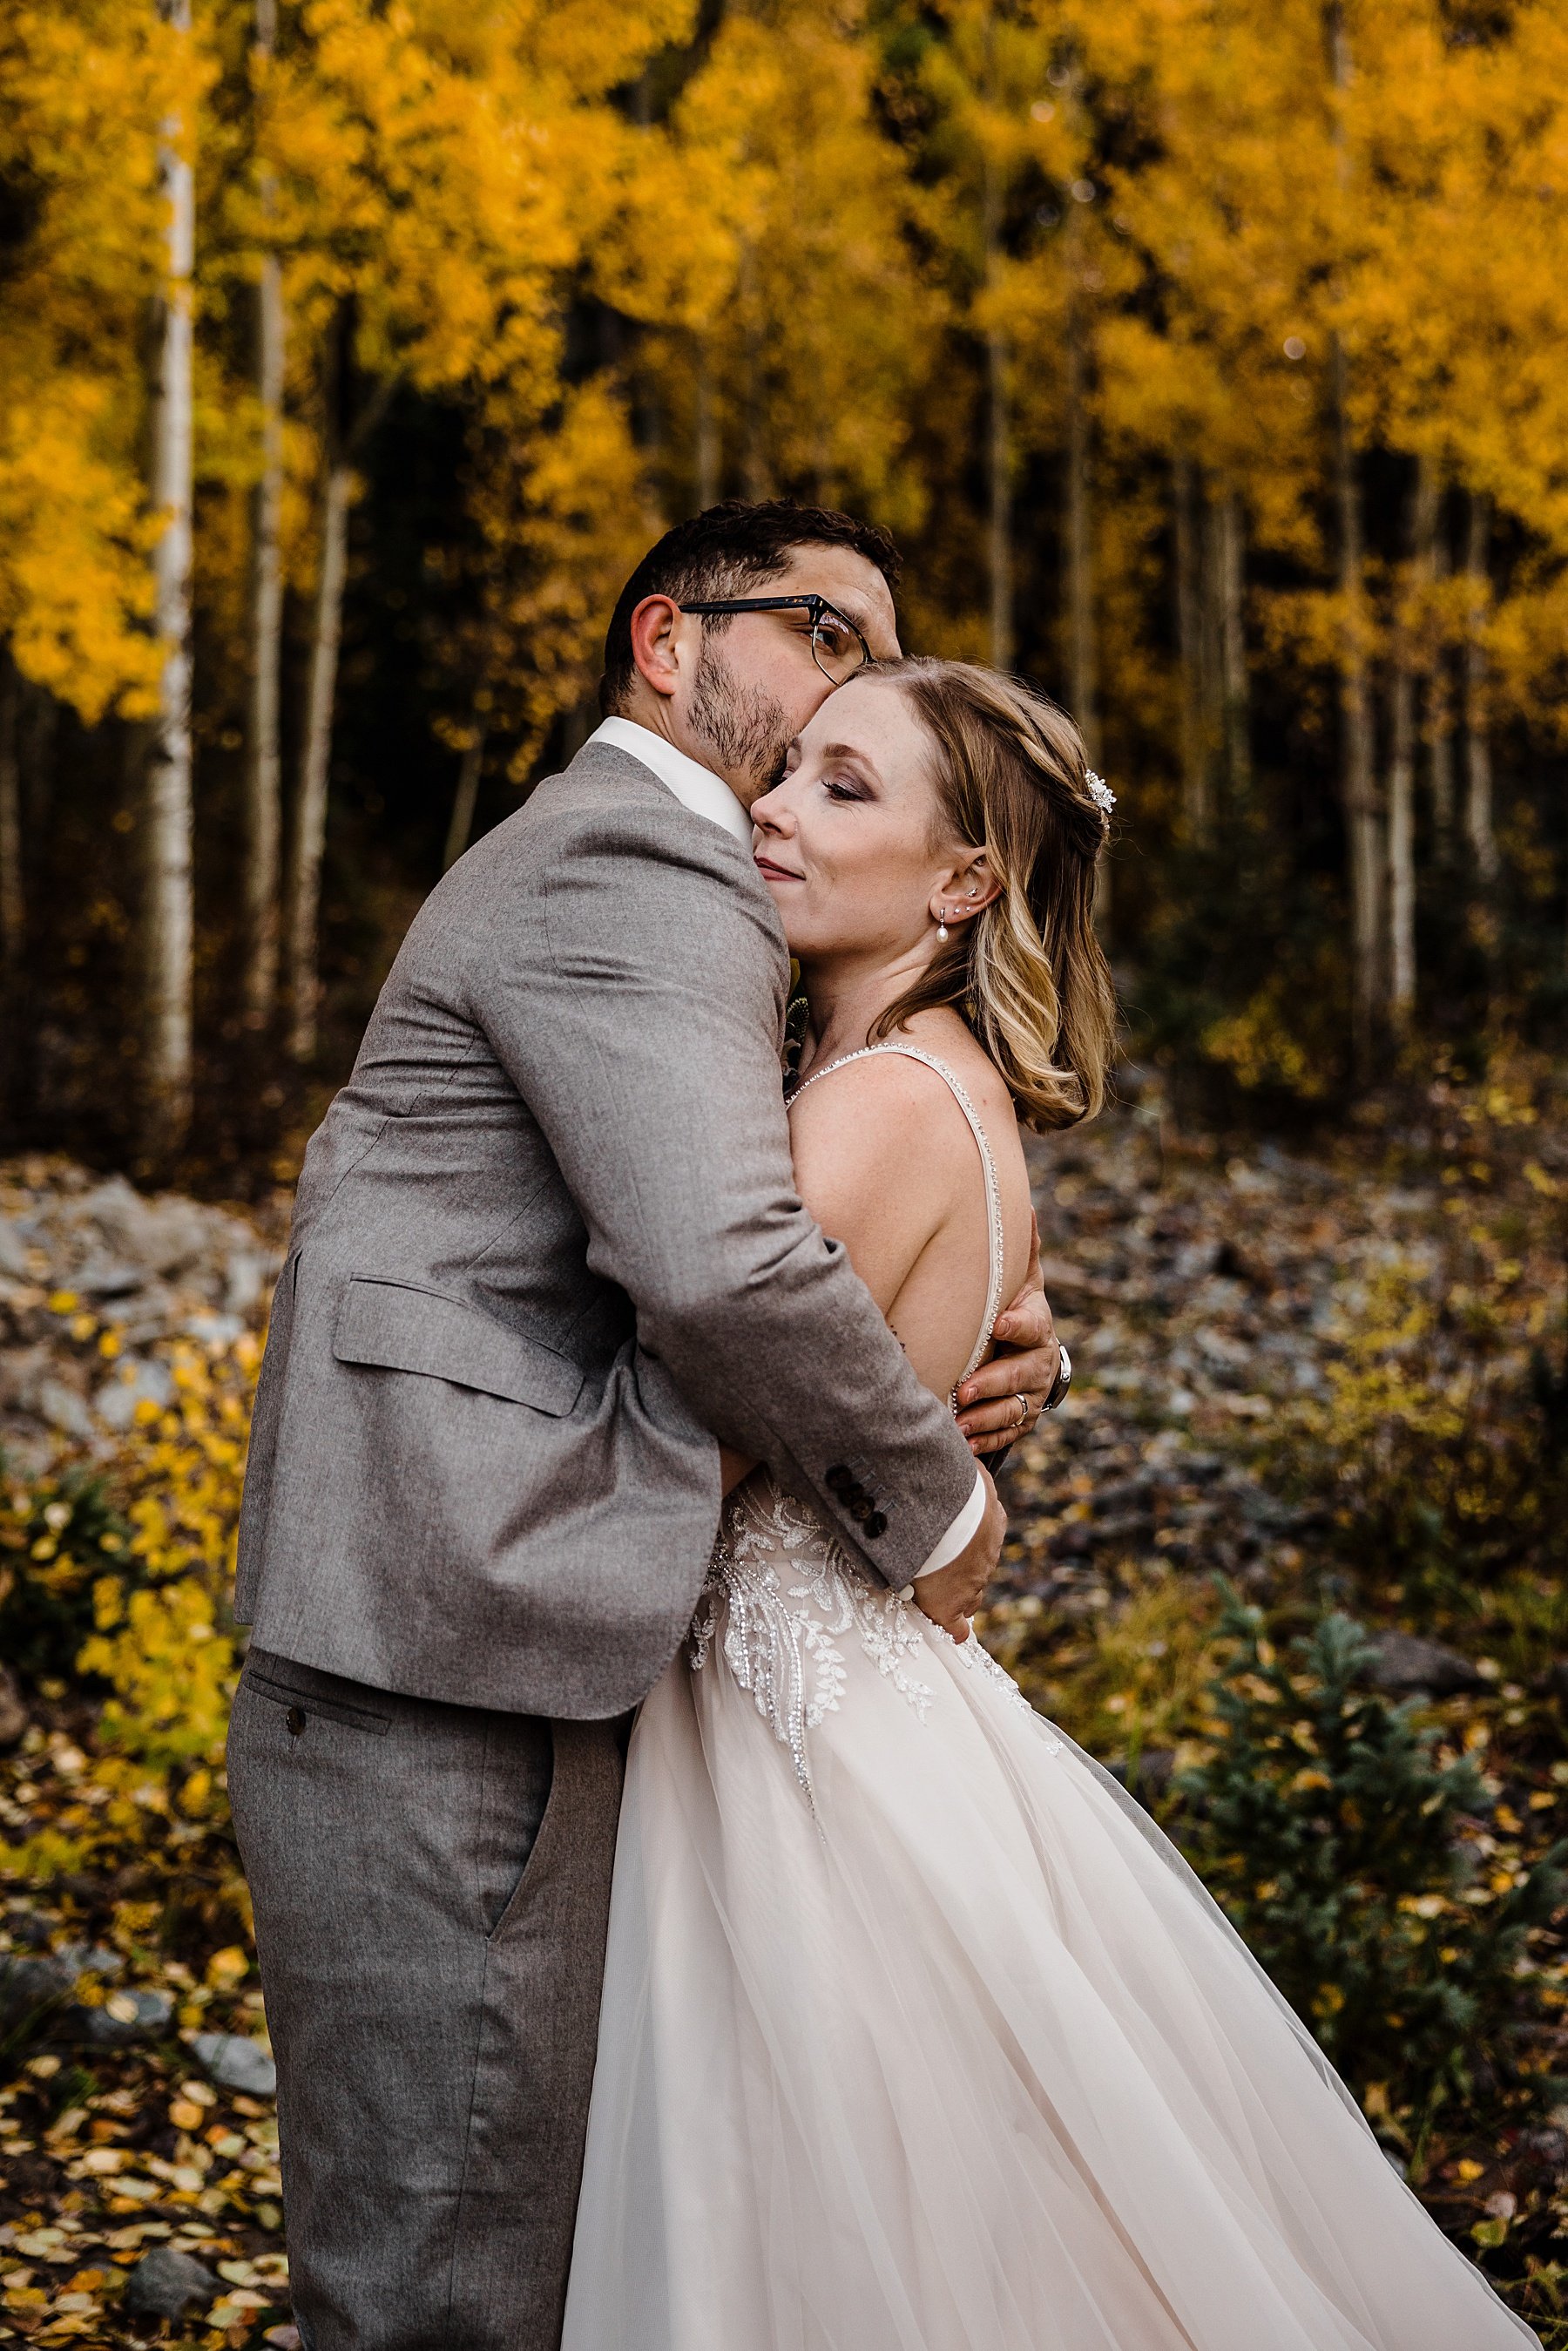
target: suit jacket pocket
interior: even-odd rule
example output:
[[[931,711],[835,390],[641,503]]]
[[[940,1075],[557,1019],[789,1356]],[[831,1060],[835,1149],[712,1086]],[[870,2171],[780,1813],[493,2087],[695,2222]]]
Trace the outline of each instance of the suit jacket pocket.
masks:
[[[571,1412],[585,1381],[578,1365],[555,1351],[506,1328],[475,1308],[437,1291],[384,1277],[352,1276],[337,1316],[333,1352],[338,1362],[424,1374],[560,1416]]]

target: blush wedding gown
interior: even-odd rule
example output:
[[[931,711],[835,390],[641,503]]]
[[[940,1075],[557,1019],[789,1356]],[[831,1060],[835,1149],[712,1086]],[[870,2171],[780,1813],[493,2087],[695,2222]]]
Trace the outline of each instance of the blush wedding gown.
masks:
[[[1516,2351],[1536,2342],[1403,2185],[1327,2062],[1169,1842],[1107,1773],[1039,1716],[973,1637],[959,1646],[906,1597],[877,1586],[811,1509],[757,1471],[730,1498],[691,1636],[642,1707],[632,1739],[618,1845],[598,2052],[563,2351]],[[951,1087],[978,1140],[991,1214],[991,1288],[978,1364],[1000,1301],[1001,1233],[996,1177],[983,1128],[952,1072],[919,1049],[888,1045],[935,1068]]]

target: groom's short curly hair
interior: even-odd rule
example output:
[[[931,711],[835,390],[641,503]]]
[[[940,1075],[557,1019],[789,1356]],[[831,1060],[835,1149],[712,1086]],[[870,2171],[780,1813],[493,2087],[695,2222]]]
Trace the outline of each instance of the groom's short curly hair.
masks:
[[[598,696],[601,716],[618,710],[636,675],[629,623],[637,607],[647,596],[666,595],[678,601],[719,599],[750,592],[754,586],[778,577],[794,549],[815,544],[847,548],[875,566],[893,586],[902,567],[897,546],[886,529],[840,511],[780,500],[750,502],[731,498],[672,527],[643,558],[623,588],[607,628]],[[724,615],[708,619],[705,627],[717,631],[727,625]]]

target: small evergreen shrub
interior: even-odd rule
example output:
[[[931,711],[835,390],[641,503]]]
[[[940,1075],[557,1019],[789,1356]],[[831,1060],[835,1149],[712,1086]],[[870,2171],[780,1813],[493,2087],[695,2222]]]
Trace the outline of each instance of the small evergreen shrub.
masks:
[[[0,1460],[0,1658],[29,1681],[74,1677],[82,1647],[95,1628],[94,1585],[106,1573],[124,1574],[130,1563],[130,1527],[113,1506],[103,1479],[76,1467],[32,1479],[8,1472]]]
[[[1282,1662],[1265,1636],[1262,1614],[1230,1593],[1220,1629],[1230,1656],[1211,1687],[1210,1756],[1178,1777],[1187,1849],[1258,1959],[1358,2093],[1377,2086],[1373,2107],[1426,2111],[1446,2087],[1469,2088],[1479,2068],[1506,2069],[1524,2013],[1526,1985],[1517,1972],[1530,1936],[1568,1896],[1568,1845],[1556,1846],[1532,1868],[1482,1874],[1473,1839],[1492,1800],[1471,1757],[1442,1759],[1416,1704],[1394,1705],[1362,1683],[1373,1653],[1362,1629],[1344,1614],[1330,1615]]]

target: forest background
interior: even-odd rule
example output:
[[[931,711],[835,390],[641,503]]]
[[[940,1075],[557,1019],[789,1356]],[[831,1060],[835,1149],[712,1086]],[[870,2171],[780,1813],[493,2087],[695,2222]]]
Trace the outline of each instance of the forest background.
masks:
[[[842,504],[889,525],[905,550],[904,642],[1019,669],[1075,713],[1119,802],[1101,915],[1127,1016],[1119,1104],[1093,1132],[1033,1147],[1051,1290],[1079,1360],[1074,1396],[1008,1469],[1013,1534],[982,1633],[1034,1698],[1153,1804],[1341,2068],[1397,2168],[1554,2348],[1568,2346],[1568,17],[1542,0],[0,0],[0,2342],[291,2342],[264,2011],[223,1786],[223,1730],[239,1663],[228,1581],[262,1316],[297,1164],[414,909],[442,870],[591,729],[602,628],[621,579],[664,525],[727,494]]]
[[[1568,606],[1568,24],[1542,0],[1137,0],[804,6],[250,0],[6,0],[0,16],[0,905],[9,1131],[163,1170],[285,1173],[350,1050],[408,915],[447,861],[582,739],[614,588],[660,526],[727,493],[839,502],[889,524],[906,549],[905,641],[1023,669],[1068,704],[1121,799],[1106,909],[1139,1052],[1265,1106],[1334,1105],[1394,1065],[1408,1040],[1559,1032],[1568,989],[1564,642]]]

